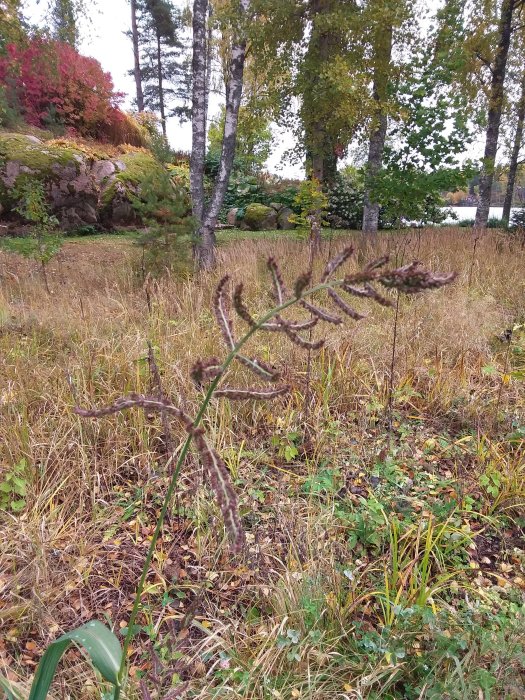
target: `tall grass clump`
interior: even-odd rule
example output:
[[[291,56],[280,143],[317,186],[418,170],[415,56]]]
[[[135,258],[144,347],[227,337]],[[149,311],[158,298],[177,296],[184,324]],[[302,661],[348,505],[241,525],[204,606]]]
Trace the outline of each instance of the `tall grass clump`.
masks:
[[[237,504],[245,542],[239,555],[228,552],[220,508],[210,495],[207,469],[192,440],[152,558],[128,650],[126,695],[239,700],[352,697],[409,699],[521,697],[520,538],[524,493],[524,408],[523,255],[518,241],[489,230],[479,240],[474,265],[471,259],[472,231],[450,228],[382,235],[365,259],[390,254],[395,268],[416,257],[429,269],[458,270],[456,282],[436,294],[400,295],[394,371],[391,375],[393,309],[333,288],[352,309],[368,318],[358,323],[319,322],[296,333],[310,344],[325,340],[320,349],[302,348],[282,330],[256,331],[239,353],[277,370],[281,378],[267,382],[235,358],[216,389],[292,390],[268,400],[212,398],[199,426],[209,447],[222,457]],[[105,419],[87,420],[73,413],[73,405],[112,406],[123,396],[170,404],[194,421],[211,380],[194,370],[198,356],[224,362],[213,303],[220,280],[226,275],[244,282],[240,301],[256,323],[277,303],[268,299],[268,255],[278,259],[288,281],[309,267],[310,252],[304,242],[282,238],[233,241],[218,247],[218,271],[201,277],[164,276],[150,286],[150,307],[131,269],[140,267],[140,253],[125,237],[67,242],[47,267],[53,296],[43,293],[38,262],[1,252],[0,327],[0,483],[10,489],[0,529],[0,669],[26,698],[36,663],[52,642],[96,618],[112,628],[121,643],[127,634],[137,585],[175,465],[189,434],[185,421],[159,408],[129,408]],[[54,685],[74,698],[99,696],[93,675],[74,642],[63,657]],[[345,320],[326,290],[304,297],[279,315],[288,323],[310,324],[314,319],[301,300]],[[358,238],[348,233],[323,243],[314,261],[313,279],[321,280],[328,259]],[[222,290],[230,321],[235,312],[235,286],[229,281]],[[236,343],[252,327],[237,319],[233,330]],[[397,293],[370,282],[378,294],[395,303]],[[361,272],[354,256],[346,261],[349,276]],[[392,395],[391,426],[385,431],[385,412]]]
[[[386,256],[371,263],[359,272],[336,278],[336,274],[352,255],[353,247],[347,247],[328,263],[318,283],[312,283],[312,269],[300,275],[295,281],[292,292],[288,292],[279,267],[274,258],[270,258],[267,265],[272,284],[274,306],[256,320],[244,300],[242,282],[236,285],[232,295],[228,292],[229,276],[223,277],[217,287],[213,300],[213,312],[228,353],[223,360],[212,358],[196,361],[191,372],[194,383],[204,394],[196,414],[191,417],[183,407],[160,395],[155,396],[128,394],[109,406],[99,409],[76,408],[77,414],[85,418],[100,418],[138,407],[147,412],[154,411],[179,421],[187,432],[187,437],[178,453],[150,542],[136,592],[122,650],[111,630],[92,621],[74,633],[66,634],[50,646],[40,662],[29,696],[30,700],[43,700],[48,693],[58,661],[71,643],[75,642],[84,647],[103,678],[114,686],[114,700],[118,699],[127,679],[128,650],[135,633],[135,626],[148,573],[169,506],[175,493],[181,471],[192,443],[200,456],[209,486],[214,493],[222,513],[224,524],[231,541],[233,553],[240,554],[244,547],[245,537],[234,488],[225,463],[215,448],[211,446],[201,425],[212,398],[223,398],[234,401],[253,400],[269,400],[289,393],[291,386],[278,383],[280,372],[258,357],[250,357],[241,352],[252,336],[260,332],[282,334],[297,347],[307,350],[320,350],[326,339],[307,340],[300,334],[324,323],[342,325],[344,316],[356,321],[363,319],[344,296],[368,299],[382,306],[391,306],[392,302],[377,290],[377,285],[410,295],[445,286],[454,280],[455,274],[428,273],[418,262],[392,269],[386,268],[388,260]],[[230,368],[238,362],[264,385],[239,386],[229,382]],[[297,305],[310,315],[306,320],[286,318],[283,314]],[[240,336],[236,334],[230,312],[232,307],[248,329]],[[322,293],[338,313],[318,303]]]

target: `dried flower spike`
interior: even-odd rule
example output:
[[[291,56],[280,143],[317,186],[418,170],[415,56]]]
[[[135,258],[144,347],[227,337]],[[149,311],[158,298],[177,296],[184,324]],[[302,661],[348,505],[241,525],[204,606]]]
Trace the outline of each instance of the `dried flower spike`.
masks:
[[[230,279],[227,274],[219,283],[216,290],[213,301],[213,306],[216,319],[227,347],[229,350],[233,350],[235,346],[235,341],[233,333],[233,324],[229,316],[226,287]]]
[[[205,439],[201,429],[196,429],[192,434],[198,451],[200,455],[212,489],[217,499],[224,521],[225,526],[231,540],[233,551],[240,552],[245,542],[245,536],[240,519],[236,495],[230,479],[228,470],[223,460],[215,450],[211,448]]]

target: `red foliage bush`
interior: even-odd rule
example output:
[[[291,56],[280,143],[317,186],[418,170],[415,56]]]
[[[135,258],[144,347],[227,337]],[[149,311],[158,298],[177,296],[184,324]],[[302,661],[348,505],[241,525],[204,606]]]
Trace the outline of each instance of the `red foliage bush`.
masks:
[[[26,122],[35,126],[46,127],[57,125],[86,137],[97,137],[100,133],[116,131],[126,116],[117,108],[123,94],[115,92],[111,75],[105,72],[97,60],[81,55],[68,44],[40,37],[35,37],[23,45],[8,44],[6,56],[0,56],[0,82],[7,87],[7,98],[11,105],[18,108]]]

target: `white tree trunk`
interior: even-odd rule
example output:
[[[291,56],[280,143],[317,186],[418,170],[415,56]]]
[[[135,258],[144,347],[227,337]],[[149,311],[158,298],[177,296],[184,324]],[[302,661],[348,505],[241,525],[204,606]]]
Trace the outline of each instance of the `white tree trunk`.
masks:
[[[475,227],[479,229],[486,228],[489,216],[495,167],[504,97],[504,84],[506,73],[506,67],[513,28],[512,23],[514,11],[519,5],[523,4],[522,0],[503,0],[499,24],[498,37],[498,44],[491,72],[492,74],[489,95],[489,105],[487,122],[486,139],[482,171],[479,189],[479,201],[476,213]]]
[[[200,224],[197,235],[198,239],[196,254],[197,263],[200,269],[211,269],[215,263],[215,230],[218,218],[228,186],[235,155],[239,109],[241,104],[246,53],[246,40],[243,26],[250,6],[250,0],[241,0],[240,4],[241,14],[239,21],[240,29],[231,50],[230,70],[226,87],[226,104],[223,140],[219,169],[210,204],[206,211],[202,208],[202,214],[199,220]],[[204,67],[202,86],[199,90],[201,97],[200,109],[196,111],[205,130],[206,118],[206,87],[205,20],[204,22],[204,50],[202,54],[202,60]],[[204,172],[203,166],[199,192],[203,190],[202,179]],[[203,4],[201,0],[195,0],[195,4]],[[202,158],[202,163],[204,167],[204,151]],[[205,152],[205,132],[204,134],[204,150]]]
[[[207,105],[206,94],[206,19],[208,8],[208,0],[194,0],[193,9],[193,53],[192,70],[193,74],[192,101],[192,149],[190,167],[190,185],[193,213],[198,230],[202,223],[204,211],[204,170],[206,146],[206,109]]]
[[[508,226],[511,215],[512,202],[514,193],[520,151],[522,146],[525,121],[525,71],[522,78],[520,98],[517,109],[517,122],[513,147],[510,159],[507,185],[502,217]]]
[[[376,104],[373,127],[370,135],[368,159],[367,163],[362,230],[364,234],[374,235],[378,232],[380,205],[373,196],[373,189],[374,183],[382,168],[385,143],[388,125],[386,106],[388,98],[388,87],[390,78],[393,43],[393,26],[389,24],[377,30],[374,40],[374,75],[373,96]]]

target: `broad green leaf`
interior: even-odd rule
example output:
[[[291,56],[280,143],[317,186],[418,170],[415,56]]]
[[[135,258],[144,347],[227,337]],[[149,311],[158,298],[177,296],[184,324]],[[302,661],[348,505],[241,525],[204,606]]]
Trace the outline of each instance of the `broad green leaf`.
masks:
[[[104,625],[98,621],[92,621],[79,628],[62,636],[48,647],[39,664],[35,675],[28,700],[45,700],[56,671],[57,666],[62,656],[73,642],[85,649],[90,657],[94,667],[98,670],[104,679],[116,686],[120,686],[119,673],[122,657],[122,650],[118,638]]]

